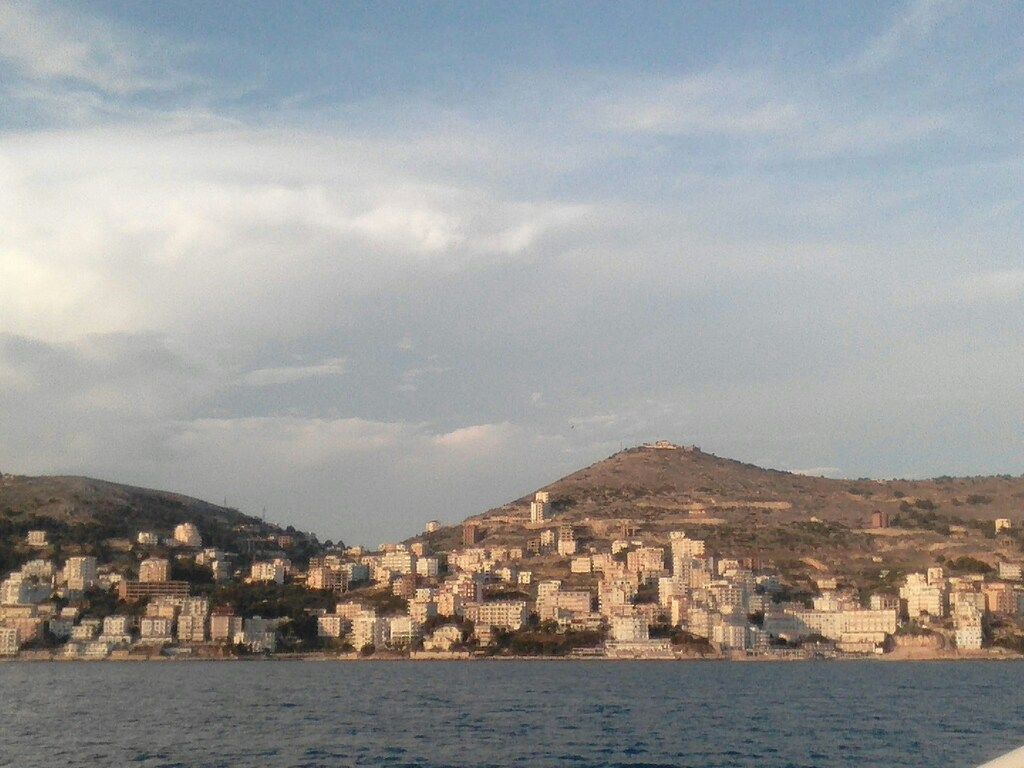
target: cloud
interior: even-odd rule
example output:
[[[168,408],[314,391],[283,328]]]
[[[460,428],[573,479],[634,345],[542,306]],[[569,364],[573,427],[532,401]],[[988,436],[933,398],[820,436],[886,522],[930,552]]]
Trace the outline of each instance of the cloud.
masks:
[[[183,328],[192,325],[196,313],[180,311],[201,301],[205,320],[227,328],[298,330],[320,322],[324,306],[344,296],[353,297],[390,283],[404,268],[417,267],[453,274],[487,265],[532,258],[546,240],[588,225],[572,208],[556,201],[511,199],[500,190],[471,183],[457,184],[428,172],[434,156],[388,163],[391,141],[343,141],[330,133],[307,131],[221,130],[179,133],[148,125],[131,129],[112,127],[11,137],[0,149],[0,165],[6,178],[0,201],[0,323],[11,331],[64,341],[72,333],[133,331],[139,328]],[[530,230],[529,237],[507,238],[508,231]],[[266,311],[288,305],[288,313]]]
[[[965,138],[982,136],[979,126],[967,114],[939,106],[908,109],[869,102],[837,90],[833,81],[816,77],[797,76],[767,67],[762,70],[711,70],[683,76],[646,75],[623,80],[592,81],[587,90],[591,95],[575,118],[590,124],[595,120],[602,129],[618,134],[658,138],[671,137],[712,147],[711,141],[723,142],[734,152],[755,163],[780,163],[791,160],[820,161],[837,157],[877,156],[909,148],[917,150],[935,140],[955,135]]]
[[[850,71],[862,73],[871,73],[883,68],[927,39],[939,25],[961,8],[963,4],[960,0],[910,0],[885,30],[871,40],[867,45],[846,67]]]
[[[464,427],[433,437],[433,444],[443,448],[464,451],[494,451],[502,447],[517,430],[509,421],[495,424],[483,424]]]
[[[292,383],[308,379],[313,379],[325,377],[339,376],[345,373],[347,362],[345,358],[333,358],[311,365],[288,366],[258,369],[246,372],[241,378],[241,383],[248,386],[269,386]]]
[[[933,276],[908,290],[904,298],[908,307],[919,308],[930,305],[948,305],[974,308],[992,306],[1001,306],[1003,302],[1014,301],[1024,295],[1024,269],[1003,268],[997,269],[956,270],[937,279]]]
[[[1011,300],[1019,298],[1024,294],[1024,269],[1005,269],[985,272],[960,279],[954,286],[954,294],[972,302],[999,300]]]
[[[11,0],[0,4],[0,61],[5,61],[28,81],[90,88],[109,95],[124,96],[143,91],[176,87],[182,84],[182,76],[161,66],[170,52],[160,42],[152,39],[147,41],[145,58],[141,56],[139,47],[130,35],[92,17],[73,12],[69,8],[27,0]]]
[[[828,455],[855,474],[1011,468],[1020,452],[1015,417],[1020,412],[1022,279],[1017,270],[1019,167],[1014,94],[995,80],[977,88],[940,63],[926,91],[829,69],[836,30],[766,28],[770,46],[792,32],[804,39],[783,56],[738,44],[653,64],[560,60],[551,69],[510,67],[488,74],[489,88],[452,90],[427,69],[415,97],[393,81],[363,98],[344,62],[317,58],[315,67],[346,87],[307,88],[316,98],[287,102],[311,69],[306,51],[266,52],[279,77],[258,87],[221,66],[224,56],[246,58],[244,35],[194,56],[117,22],[86,18],[84,6],[0,3],[0,88],[6,122],[0,131],[0,467],[13,470],[94,474],[232,502],[332,536],[368,541],[405,536],[431,517],[454,521],[527,492],[627,445],[663,438],[774,466],[808,466]],[[949,16],[945,7],[913,13],[875,57],[925,56]],[[1007,52],[993,39],[992,60]]]
[[[610,129],[643,133],[675,135],[719,133],[734,134],[776,133],[796,128],[802,121],[801,109],[797,104],[771,97],[765,78],[757,73],[705,72],[679,78],[637,78],[627,82],[615,84],[588,106],[585,119],[592,119],[592,113],[596,112],[599,123]]]
[[[355,417],[332,419],[277,416],[223,419],[211,418],[196,419],[183,424],[172,439],[172,448],[182,455],[207,455],[218,450],[229,450],[232,444],[243,443],[266,458],[260,462],[275,461],[288,465],[309,465],[320,464],[340,454],[363,453],[394,449],[417,434],[420,427],[412,424],[380,422]]]

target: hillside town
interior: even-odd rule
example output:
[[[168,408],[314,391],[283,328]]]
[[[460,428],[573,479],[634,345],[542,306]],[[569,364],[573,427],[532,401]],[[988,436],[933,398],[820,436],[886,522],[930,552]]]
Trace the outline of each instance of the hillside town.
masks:
[[[206,546],[197,525],[183,522],[167,532],[137,531],[134,541],[105,542],[117,557],[80,554],[55,562],[46,530],[29,530],[22,545],[36,553],[0,582],[0,657],[32,659],[135,659],[302,654],[345,657],[456,658],[545,655],[630,659],[715,658],[794,658],[886,655],[910,647],[928,647],[959,655],[992,653],[993,638],[1024,616],[1024,585],[1019,562],[1000,562],[996,568],[968,558],[904,575],[889,588],[866,592],[823,570],[803,587],[786,582],[770,564],[708,551],[705,542],[681,530],[671,532],[665,546],[627,524],[611,542],[592,540],[576,526],[557,521],[549,494],[539,491],[523,512],[523,546],[482,544],[483,522],[473,519],[462,525],[460,545],[436,552],[429,540],[442,526],[431,520],[422,536],[370,550],[322,545],[302,563],[292,559],[297,544],[289,533],[247,540],[245,553]],[[998,652],[1021,651],[1005,641]],[[1007,529],[1013,522],[1001,518],[994,525]]]

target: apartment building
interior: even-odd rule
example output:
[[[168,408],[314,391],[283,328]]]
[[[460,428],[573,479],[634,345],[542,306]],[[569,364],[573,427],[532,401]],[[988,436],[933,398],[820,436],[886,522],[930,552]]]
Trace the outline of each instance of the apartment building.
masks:
[[[527,602],[520,600],[500,600],[496,601],[467,603],[464,607],[464,617],[476,624],[483,624],[514,631],[519,629],[525,624],[527,617]]]
[[[918,573],[912,573],[906,577],[904,585],[900,587],[900,598],[905,602],[907,616],[913,620],[925,614],[935,617],[945,617],[945,589],[941,583],[930,583],[925,575]]]
[[[282,560],[277,559],[269,561],[259,561],[252,564],[250,571],[250,581],[257,582],[283,584],[285,577],[285,566]]]
[[[63,578],[68,590],[80,592],[93,587],[97,581],[97,559],[93,556],[79,556],[67,558],[63,571]]]
[[[170,575],[170,569],[169,560],[162,558],[148,558],[141,561],[139,567],[139,582],[146,583],[153,583],[168,582]]]
[[[0,657],[8,657],[17,655],[20,647],[18,630],[16,628],[0,626]]]

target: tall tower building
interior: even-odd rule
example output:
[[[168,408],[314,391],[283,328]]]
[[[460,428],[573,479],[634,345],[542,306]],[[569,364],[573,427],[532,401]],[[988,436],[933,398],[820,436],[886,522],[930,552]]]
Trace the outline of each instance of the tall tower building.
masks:
[[[531,502],[530,513],[532,523],[540,523],[545,521],[550,516],[550,494],[544,491],[535,493],[535,499]]]

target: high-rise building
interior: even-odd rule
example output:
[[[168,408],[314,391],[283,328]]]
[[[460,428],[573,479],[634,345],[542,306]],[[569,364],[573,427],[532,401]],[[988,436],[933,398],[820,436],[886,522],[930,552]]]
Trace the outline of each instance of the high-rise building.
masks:
[[[550,515],[550,493],[542,491],[535,494],[535,499],[531,502],[530,511],[530,518],[532,523],[541,523],[548,519]]]
[[[468,521],[463,526],[463,546],[474,546],[480,539],[480,524],[476,521]]]

